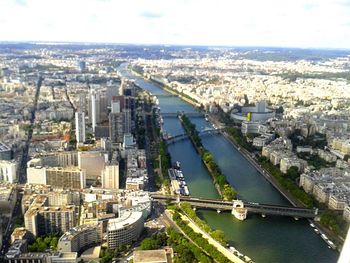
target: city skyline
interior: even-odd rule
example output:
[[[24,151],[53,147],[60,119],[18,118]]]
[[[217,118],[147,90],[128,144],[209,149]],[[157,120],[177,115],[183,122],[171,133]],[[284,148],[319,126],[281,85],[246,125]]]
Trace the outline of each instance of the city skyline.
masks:
[[[261,2],[254,0],[242,3],[223,1],[216,3],[209,1],[202,2],[194,0],[184,1],[135,1],[121,2],[110,0],[67,1],[17,0],[5,0],[0,4],[3,14],[0,21],[3,26],[0,41],[20,41],[114,43],[185,45],[231,46],[262,46],[308,48],[333,48],[346,49],[350,47],[350,5],[345,1],[297,1],[282,4],[274,0]]]

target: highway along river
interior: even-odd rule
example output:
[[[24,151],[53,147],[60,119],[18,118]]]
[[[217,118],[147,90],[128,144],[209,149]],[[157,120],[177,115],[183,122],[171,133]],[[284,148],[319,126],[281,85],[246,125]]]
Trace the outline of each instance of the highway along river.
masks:
[[[309,225],[308,221],[302,219],[297,221],[293,218],[268,216],[264,218],[257,214],[248,214],[248,218],[242,222],[236,219],[229,213],[218,213],[214,211],[197,210],[197,214],[203,219],[214,229],[222,229],[230,245],[257,262],[275,263],[328,263],[337,261],[338,253],[328,247],[322,239]],[[237,190],[241,198],[248,201],[270,204],[289,205],[288,201],[238,152],[230,142],[220,135],[206,135],[202,137],[202,142],[206,148],[212,152],[219,166],[229,181]],[[182,170],[192,196],[212,198],[220,198],[210,176],[203,165],[199,156],[189,140],[184,140],[168,146],[173,161],[180,161]],[[127,64],[122,64],[118,70],[123,76],[135,80],[138,85],[144,89],[159,97],[161,112],[166,113],[182,111],[187,112],[195,112],[194,108],[189,104],[176,97],[172,96],[157,86],[134,75],[126,69]],[[163,129],[173,136],[184,133],[182,126],[177,118],[168,117],[164,119]],[[203,118],[192,118],[191,121],[195,123],[198,130],[204,129],[212,126]]]

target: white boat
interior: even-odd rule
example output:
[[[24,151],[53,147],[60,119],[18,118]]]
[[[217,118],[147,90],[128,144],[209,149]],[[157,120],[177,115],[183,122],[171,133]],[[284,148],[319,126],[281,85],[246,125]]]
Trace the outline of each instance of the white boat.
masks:
[[[314,228],[316,226],[312,223],[310,223],[310,226]]]
[[[321,236],[324,240],[328,240],[328,238],[325,234],[321,234]]]

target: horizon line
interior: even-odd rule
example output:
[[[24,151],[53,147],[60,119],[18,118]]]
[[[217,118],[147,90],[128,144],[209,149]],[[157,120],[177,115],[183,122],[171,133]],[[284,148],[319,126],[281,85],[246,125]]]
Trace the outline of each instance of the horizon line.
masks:
[[[266,45],[219,45],[197,44],[179,44],[157,43],[139,43],[117,42],[81,41],[56,41],[34,40],[0,40],[0,45],[7,44],[30,44],[34,45],[38,44],[47,45],[103,45],[110,46],[114,45],[127,46],[127,45],[134,46],[160,46],[169,47],[173,46],[178,47],[176,46],[183,47],[196,47],[229,48],[270,48],[289,49],[312,50],[328,50],[349,51],[350,53],[350,48],[346,48],[338,47],[340,48],[332,47],[307,47],[287,46],[283,46],[275,45],[277,46],[270,45],[272,46]]]

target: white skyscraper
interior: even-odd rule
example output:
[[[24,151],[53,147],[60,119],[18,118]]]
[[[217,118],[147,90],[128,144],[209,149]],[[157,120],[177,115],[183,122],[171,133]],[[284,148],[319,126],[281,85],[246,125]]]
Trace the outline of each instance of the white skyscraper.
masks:
[[[102,184],[102,188],[113,189],[119,189],[119,167],[118,163],[115,163],[111,164],[107,164],[102,172],[101,177]]]
[[[92,122],[92,126],[93,132],[95,132],[96,122],[97,115],[96,112],[96,95],[94,91],[91,91],[90,95],[91,105],[91,112]]]
[[[93,132],[95,132],[96,125],[100,123],[100,95],[93,90],[90,91],[91,110],[91,114],[92,126]]]
[[[85,113],[83,112],[79,112],[79,111],[75,113],[75,117],[76,133],[76,139],[78,143],[84,143],[86,138],[84,137],[86,136],[85,131]]]

